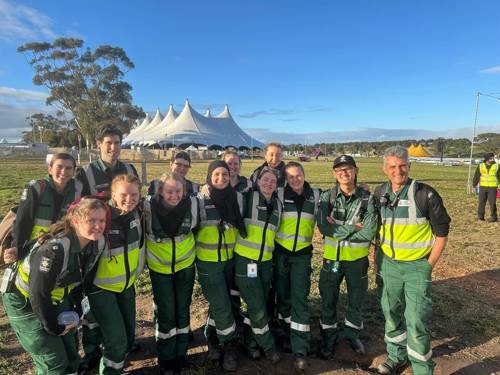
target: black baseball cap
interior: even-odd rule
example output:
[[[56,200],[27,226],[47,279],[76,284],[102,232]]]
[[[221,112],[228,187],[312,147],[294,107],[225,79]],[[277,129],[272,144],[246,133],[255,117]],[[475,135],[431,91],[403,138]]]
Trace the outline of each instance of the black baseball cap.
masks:
[[[354,167],[357,168],[356,163],[353,157],[348,155],[341,155],[334,160],[333,165],[333,169],[334,169],[341,165],[349,165]]]

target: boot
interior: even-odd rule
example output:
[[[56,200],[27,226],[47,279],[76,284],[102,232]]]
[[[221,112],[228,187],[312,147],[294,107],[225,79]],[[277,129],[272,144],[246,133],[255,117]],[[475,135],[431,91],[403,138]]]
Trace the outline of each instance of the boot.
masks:
[[[297,353],[295,354],[294,363],[294,367],[297,371],[301,372],[306,370],[308,367],[308,363],[305,355],[301,353]]]
[[[232,341],[233,342],[226,343],[224,346],[224,354],[222,366],[225,372],[234,372],[237,370],[238,364],[238,358],[236,342]]]

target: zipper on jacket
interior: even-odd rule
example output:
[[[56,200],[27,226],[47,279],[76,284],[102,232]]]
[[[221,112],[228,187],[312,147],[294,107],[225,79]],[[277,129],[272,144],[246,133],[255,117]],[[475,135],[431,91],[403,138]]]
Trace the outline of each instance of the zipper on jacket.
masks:
[[[296,226],[294,240],[292,251],[293,252],[297,251],[296,250],[297,240],[300,224],[301,216],[302,209],[301,211],[298,211],[297,223]]]
[[[391,210],[392,214],[391,221],[390,230],[391,238],[390,245],[392,253],[392,259],[395,259],[394,240],[394,230],[395,212],[395,208]]]
[[[172,244],[172,267],[171,265],[172,274],[176,273],[175,272],[175,267],[176,261],[175,263],[176,257],[176,243],[174,237],[170,237]]]

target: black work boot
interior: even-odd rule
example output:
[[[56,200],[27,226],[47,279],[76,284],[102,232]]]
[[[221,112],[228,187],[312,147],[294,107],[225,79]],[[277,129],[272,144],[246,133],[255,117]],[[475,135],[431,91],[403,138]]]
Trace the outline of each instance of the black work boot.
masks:
[[[238,360],[237,345],[235,341],[231,341],[231,342],[225,344],[224,347],[223,361],[222,366],[225,372],[234,372],[237,370],[238,366]]]
[[[378,366],[377,370],[380,375],[388,375],[399,374],[407,367],[408,363],[407,359],[403,361],[398,363],[389,358],[387,358],[385,362],[384,362]]]
[[[354,339],[349,339],[348,341],[351,347],[357,354],[362,355],[366,355],[366,350],[365,346],[362,341],[358,338]]]
[[[207,343],[208,348],[207,359],[211,361],[217,361],[220,359],[221,355],[221,349],[217,339],[216,338],[214,339],[208,338]]]
[[[163,360],[159,359],[158,362],[158,374],[161,375],[173,375],[179,372],[176,365],[176,361],[174,360]]]
[[[272,364],[276,364],[280,361],[281,357],[279,352],[275,349],[271,349],[265,352],[265,356]]]
[[[101,355],[101,349],[97,349],[90,353],[86,353],[84,357],[81,360],[79,366],[79,373],[84,374],[85,374],[93,369],[98,366],[100,361]]]

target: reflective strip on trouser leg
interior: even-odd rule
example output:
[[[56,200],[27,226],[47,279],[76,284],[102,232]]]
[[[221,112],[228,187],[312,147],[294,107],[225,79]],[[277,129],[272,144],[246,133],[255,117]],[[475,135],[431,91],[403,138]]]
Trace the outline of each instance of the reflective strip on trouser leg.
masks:
[[[105,367],[109,367],[116,370],[119,370],[123,369],[125,361],[117,362],[115,362],[105,357],[103,357],[102,360]]]
[[[380,301],[385,320],[385,338],[401,337],[406,331],[406,324],[404,315],[405,309],[404,283],[405,281],[401,274],[397,263],[402,263],[393,261],[384,254],[382,258],[382,264],[381,275],[383,280],[382,297]],[[404,337],[401,341],[395,341],[385,340],[387,351],[389,358],[396,362],[407,361],[406,344]]]
[[[196,264],[198,269],[198,277],[203,293],[209,304],[209,310],[210,318],[214,324],[207,324],[206,333],[210,333],[209,327],[215,326],[218,340],[221,345],[233,339],[236,333],[236,325],[233,313],[232,298],[230,295],[230,287],[234,282],[234,264],[232,260],[221,262],[206,262],[198,259]]]
[[[290,324],[290,326],[291,330],[295,330],[301,332],[310,332],[310,326],[309,324],[305,324],[297,323],[292,321]]]
[[[256,335],[262,335],[268,332],[269,332],[269,327],[267,323],[263,328],[257,328],[253,327],[249,318],[245,317],[243,322],[248,326],[251,328],[252,332]]]
[[[235,265],[236,283],[247,306],[248,319],[251,321],[251,331],[246,330],[249,334],[253,334],[253,338],[256,340],[258,345],[265,351],[275,349],[275,344],[274,339],[269,330],[266,304],[272,277],[272,261],[262,262],[258,264],[258,276],[254,278],[247,277],[247,265],[251,262],[249,259],[236,255],[235,258]],[[248,342],[249,337],[245,338]]]
[[[292,323],[291,322],[291,316],[283,317],[280,312],[278,315],[278,319],[283,321],[288,324]]]
[[[348,303],[344,325],[344,331],[346,338],[353,340],[357,339],[364,326],[363,323],[363,310],[368,287],[368,282],[367,273],[369,264],[368,257],[364,257],[353,261],[342,261],[342,267],[346,279],[348,299]]]

